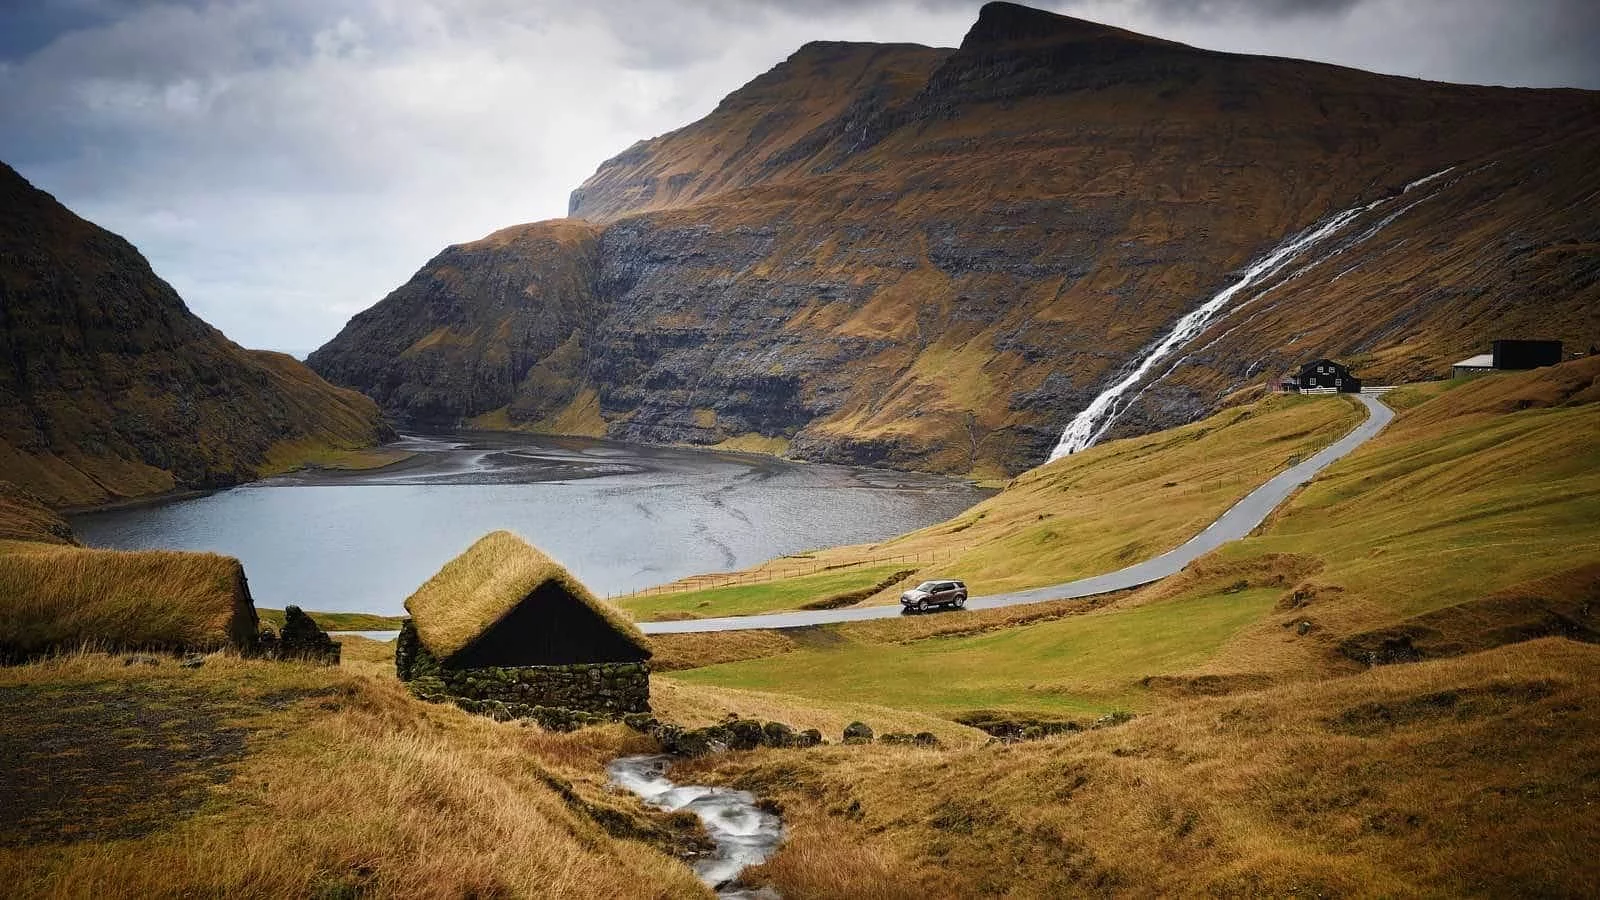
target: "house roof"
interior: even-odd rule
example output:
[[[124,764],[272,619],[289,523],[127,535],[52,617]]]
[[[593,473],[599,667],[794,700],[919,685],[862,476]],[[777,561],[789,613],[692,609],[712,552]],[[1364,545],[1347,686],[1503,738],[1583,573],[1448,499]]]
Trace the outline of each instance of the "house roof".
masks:
[[[74,650],[87,644],[109,649],[209,650],[231,645],[245,648],[255,639],[258,622],[241,565],[236,559],[208,553],[165,551],[117,551],[38,542],[0,540],[0,658]]]
[[[1323,357],[1311,360],[1301,364],[1299,368],[1301,372],[1321,365],[1328,365],[1344,367],[1343,364],[1331,359]]]
[[[1493,368],[1493,354],[1479,354],[1460,361],[1453,364],[1453,367],[1486,368]]]
[[[444,566],[404,602],[422,643],[441,659],[459,651],[503,619],[540,586],[554,585],[601,617],[611,627],[648,656],[649,646],[641,631],[598,598],[562,566],[511,532],[500,530],[484,536]]]

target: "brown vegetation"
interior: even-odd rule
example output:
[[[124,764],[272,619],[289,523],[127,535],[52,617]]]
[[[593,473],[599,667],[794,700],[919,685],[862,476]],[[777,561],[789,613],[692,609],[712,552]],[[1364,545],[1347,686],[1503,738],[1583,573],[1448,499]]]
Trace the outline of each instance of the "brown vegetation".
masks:
[[[24,764],[0,768],[0,796],[24,797],[31,788],[15,779],[59,772],[81,797],[66,806],[11,806],[0,829],[0,877],[11,896],[160,896],[595,897],[707,897],[688,869],[661,851],[694,842],[694,832],[646,811],[630,797],[612,795],[601,787],[603,761],[647,746],[620,725],[558,736],[415,701],[393,680],[306,665],[250,662],[214,654],[199,670],[124,665],[115,657],[88,655],[0,671],[0,696],[7,698],[7,732],[45,740],[29,746]],[[91,730],[96,748],[80,760]],[[102,831],[105,822],[139,826]]]
[[[0,480],[0,542],[21,541],[71,545],[76,543],[71,528],[63,518],[31,493],[7,481]]]
[[[1015,745],[948,751],[877,748],[826,748],[801,755],[765,751],[680,765],[682,778],[711,778],[776,798],[783,809],[790,838],[758,875],[785,896],[910,898],[931,896],[1127,894],[1144,895],[1591,895],[1600,885],[1600,862],[1585,849],[1600,839],[1600,776],[1591,762],[1600,751],[1600,647],[1546,639],[1446,661],[1379,669],[1353,677],[1167,706],[1126,725]]]
[[[226,646],[247,647],[254,642],[257,620],[240,563],[234,559],[213,554],[160,551],[112,551],[38,543],[0,542],[0,658],[9,660],[78,649],[211,650]]]

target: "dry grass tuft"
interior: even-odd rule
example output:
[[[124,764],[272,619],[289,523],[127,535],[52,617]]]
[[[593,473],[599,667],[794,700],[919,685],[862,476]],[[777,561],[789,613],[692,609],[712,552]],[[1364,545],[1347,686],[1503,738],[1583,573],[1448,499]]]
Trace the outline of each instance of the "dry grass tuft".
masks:
[[[466,551],[449,562],[405,601],[406,610],[412,615],[421,640],[440,658],[454,654],[506,615],[539,586],[551,582],[578,599],[648,655],[650,645],[634,625],[595,596],[565,568],[509,531],[495,531],[478,540]]]

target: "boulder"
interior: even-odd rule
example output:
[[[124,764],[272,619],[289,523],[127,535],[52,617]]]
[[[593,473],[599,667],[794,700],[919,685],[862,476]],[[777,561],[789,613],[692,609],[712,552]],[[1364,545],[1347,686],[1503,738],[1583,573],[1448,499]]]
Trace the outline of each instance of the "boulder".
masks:
[[[782,748],[794,746],[796,737],[792,728],[785,723],[773,721],[765,723],[762,729],[762,742],[765,747]]]
[[[263,629],[258,638],[258,647],[261,655],[270,659],[311,661],[329,665],[338,665],[341,653],[341,644],[333,640],[306,614],[297,605],[286,606],[284,626],[275,636],[270,629]]]
[[[864,723],[857,721],[846,726],[843,732],[843,744],[871,744],[874,739],[874,731]]]

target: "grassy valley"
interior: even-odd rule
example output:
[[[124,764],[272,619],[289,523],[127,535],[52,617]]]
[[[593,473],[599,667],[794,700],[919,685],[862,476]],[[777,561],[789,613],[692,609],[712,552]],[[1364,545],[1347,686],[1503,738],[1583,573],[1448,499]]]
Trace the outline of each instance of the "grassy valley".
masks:
[[[949,751],[832,747],[799,755],[769,751],[694,761],[681,775],[750,789],[781,802],[790,831],[785,847],[757,873],[785,896],[850,897],[1149,895],[1587,895],[1600,883],[1600,867],[1584,849],[1596,840],[1600,779],[1595,770],[1600,648],[1548,638],[1451,660],[1381,668],[1349,677],[1165,704],[1123,725],[1018,744]]]
[[[1596,753],[1600,641],[1595,460],[1600,359],[1548,369],[1412,388],[1393,397],[1400,413],[1387,431],[1313,481],[1253,536],[1205,557],[1171,580],[1117,595],[787,631],[657,637],[652,706],[658,718],[693,728],[740,716],[818,728],[833,739],[853,720],[883,732],[932,733],[939,747],[841,746],[720,753],[677,764],[674,779],[753,789],[784,816],[788,836],[777,855],[745,877],[792,897],[1221,893],[1589,893],[1600,873],[1580,850],[1600,836],[1588,811],[1600,798]],[[674,859],[697,845],[697,828],[604,787],[604,761],[655,744],[619,724],[561,734],[417,701],[393,679],[392,646],[350,637],[339,668],[245,660],[215,652],[191,670],[167,658],[74,653],[0,670],[14,768],[0,784],[11,812],[0,831],[0,870],[21,893],[189,894],[279,890],[311,894],[592,896],[703,896],[705,889]],[[1279,464],[1345,431],[1358,413],[1340,398],[1266,398],[1179,430],[1109,443],[1024,476],[972,512],[899,541],[961,540],[965,558],[1000,566],[1017,534],[1036,527],[1047,503],[1115,515],[1117,490],[1149,520],[1150,547],[1172,542],[1195,509],[1222,508]],[[796,603],[879,576],[850,568],[700,592],[724,610]],[[63,544],[50,511],[18,494],[1,507],[0,524],[18,531],[0,563],[43,552],[92,554]],[[1164,485],[1189,466],[1219,477],[1161,517]],[[1107,562],[1104,546],[1064,542],[1060,572]],[[1010,723],[1031,739],[997,744],[982,730]],[[74,785],[71,803],[48,801],[38,784]],[[1446,551],[1451,542],[1480,549],[1476,563]],[[70,735],[112,735],[88,749]]]
[[[668,647],[680,641],[722,663],[675,674],[684,680],[831,699],[892,695],[905,707],[945,713],[996,706],[1020,712],[1099,712],[1159,704],[1161,686],[1205,675],[1251,684],[1336,675],[1351,668],[1360,637],[1447,608],[1488,604],[1507,592],[1524,595],[1522,616],[1564,598],[1540,587],[1587,596],[1600,555],[1600,461],[1593,438],[1600,430],[1599,358],[1549,369],[1431,386],[1394,398],[1405,408],[1385,432],[1321,475],[1251,537],[1202,558],[1178,576],[1099,604],[1065,603],[1059,620],[996,632],[983,620],[1001,611],[946,614],[938,626],[898,621],[830,626],[838,640],[812,649],[727,638],[758,657],[737,662],[738,651],[718,655],[711,635],[656,638]],[[1035,485],[1057,483],[1080,462],[1076,455],[1041,468],[985,503],[1002,522],[1013,503],[1035,510]],[[1183,446],[1181,430],[1096,447],[1108,457],[1145,442]],[[973,559],[1016,560],[1017,571],[1031,571],[1032,562],[1001,551],[988,556],[974,548]],[[992,539],[1003,547],[1014,538],[999,526]],[[1531,582],[1572,573],[1555,585]],[[983,583],[968,575],[976,594]]]
[[[1579,348],[1599,334],[1597,92],[1444,85],[1292,60],[1216,53],[1004,3],[988,3],[960,47],[810,43],[695,123],[630,147],[573,192],[570,218],[513,227],[446,249],[302,364],[284,355],[242,349],[195,316],[134,248],[0,166],[0,881],[14,897],[712,897],[692,868],[712,845],[698,818],[649,806],[606,772],[618,756],[670,752],[672,782],[747,790],[783,822],[783,844],[735,887],[791,899],[1143,896],[1600,896],[1600,441],[1600,356],[1455,381],[1426,380],[1494,337],[1558,337]],[[1003,487],[949,520],[881,541],[809,551],[604,601],[516,534],[493,531],[413,593],[401,641],[342,637],[342,656],[293,609],[256,609],[241,562],[209,553],[84,548],[61,511],[183,489],[204,491],[304,466],[361,470],[400,462],[385,415],[406,423],[588,435],[963,474]],[[1254,530],[1158,582],[1097,596],[770,630],[644,635],[634,623],[892,605],[920,579],[962,578],[976,598],[1108,573],[1182,546],[1260,485],[1350,433],[1367,412],[1357,398],[1269,393],[1290,364],[1339,354],[1371,381],[1397,379],[1388,427],[1306,483]],[[625,539],[670,541],[693,525],[734,560],[733,532],[794,527],[783,498],[757,516],[707,493],[741,523],[718,532],[649,492],[669,477],[696,492],[721,489],[687,466],[653,471],[589,445],[550,462],[497,446],[405,486],[522,504],[525,475],[574,508],[573,479],[640,499]],[[1066,418],[1126,372],[1182,316],[1287,237],[1357,206],[1346,232],[1257,285],[1135,388],[1105,441],[1042,465]],[[327,631],[397,631],[401,617],[311,611]],[[925,491],[931,481],[885,475],[873,488]],[[353,553],[339,528],[306,529],[338,552]]]
[[[622,605],[642,620],[691,613],[697,616],[736,615],[798,607],[837,596],[837,592],[871,586],[876,576],[912,568],[903,581],[943,577],[963,577],[975,596],[1058,583],[1105,572],[1157,555],[1185,542],[1261,483],[1340,438],[1366,415],[1358,403],[1347,398],[1277,395],[1238,406],[1191,425],[1136,438],[1103,444],[1030,471],[1009,482],[1001,493],[949,521],[880,543],[816,550],[802,563],[827,574],[783,578],[799,561],[782,558],[743,572],[695,577],[651,594],[621,600]],[[897,602],[898,590],[892,585],[855,601],[869,605]]]

